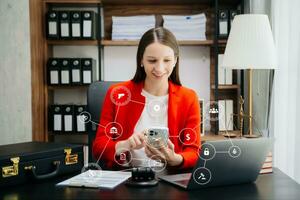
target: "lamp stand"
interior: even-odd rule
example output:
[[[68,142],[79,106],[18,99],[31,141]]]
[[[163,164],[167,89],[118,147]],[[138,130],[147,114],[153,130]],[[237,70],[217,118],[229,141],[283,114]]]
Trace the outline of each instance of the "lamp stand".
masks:
[[[249,134],[245,135],[244,136],[244,137],[249,138],[256,138],[260,136],[258,135],[253,134],[253,123],[252,119],[253,113],[252,114],[253,109],[252,105],[253,101],[252,92],[252,83],[253,69],[247,69],[248,75],[248,94],[249,102],[248,100],[249,106]]]

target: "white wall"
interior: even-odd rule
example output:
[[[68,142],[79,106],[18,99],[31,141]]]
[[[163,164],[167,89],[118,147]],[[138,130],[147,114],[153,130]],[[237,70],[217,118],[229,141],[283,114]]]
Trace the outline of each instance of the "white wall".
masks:
[[[300,61],[299,57],[300,47],[300,33],[299,22],[300,15],[298,11],[300,4],[299,0],[288,1],[272,0],[272,10],[273,24],[275,39],[275,43],[277,47],[277,59],[278,68],[275,72],[274,83],[274,136],[276,140],[274,147],[274,165],[291,177],[300,183],[300,161],[299,157],[300,147],[299,126],[300,120],[299,116],[300,108],[299,104],[300,96]]]
[[[31,141],[32,139],[32,129],[31,106],[31,76],[30,53],[29,5],[29,0],[0,0],[0,25],[1,29],[0,34],[0,130],[1,134],[0,145],[20,142]]]

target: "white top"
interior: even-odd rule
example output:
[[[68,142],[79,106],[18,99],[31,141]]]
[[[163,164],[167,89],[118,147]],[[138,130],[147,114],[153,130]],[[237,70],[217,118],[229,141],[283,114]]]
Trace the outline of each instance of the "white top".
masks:
[[[151,127],[154,126],[164,127],[168,127],[168,100],[169,96],[168,95],[162,96],[156,96],[152,95],[144,90],[143,89],[141,95],[145,96],[145,106],[141,115],[134,129],[134,134],[139,133],[140,133],[146,129]],[[143,147],[140,149],[131,151],[132,155],[132,165],[136,167],[142,166],[145,167],[156,166],[159,164],[149,158],[148,158]]]

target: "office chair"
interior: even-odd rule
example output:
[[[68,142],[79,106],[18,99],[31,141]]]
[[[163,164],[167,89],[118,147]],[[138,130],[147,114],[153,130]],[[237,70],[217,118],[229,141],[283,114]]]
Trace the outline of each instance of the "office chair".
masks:
[[[89,86],[87,96],[87,110],[90,114],[91,119],[89,120],[92,121],[87,124],[88,136],[88,151],[89,163],[95,162],[98,160],[93,158],[92,149],[94,140],[96,135],[96,131],[98,126],[101,115],[102,107],[106,93],[110,86],[119,82],[111,81],[96,81],[98,82],[94,82]],[[104,163],[99,162],[99,166],[103,167]]]

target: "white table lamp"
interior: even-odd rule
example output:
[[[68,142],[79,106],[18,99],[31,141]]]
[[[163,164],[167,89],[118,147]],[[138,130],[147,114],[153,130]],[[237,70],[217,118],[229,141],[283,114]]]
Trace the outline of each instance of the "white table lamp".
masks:
[[[269,21],[267,15],[257,14],[244,14],[235,16],[232,25],[228,39],[222,63],[220,63],[221,68],[222,67],[234,69],[247,69],[248,71],[249,79],[248,83],[249,89],[248,95],[249,103],[249,135],[245,135],[245,137],[258,137],[253,134],[252,113],[252,69],[275,69],[276,64],[275,53],[275,47],[272,33]]]

